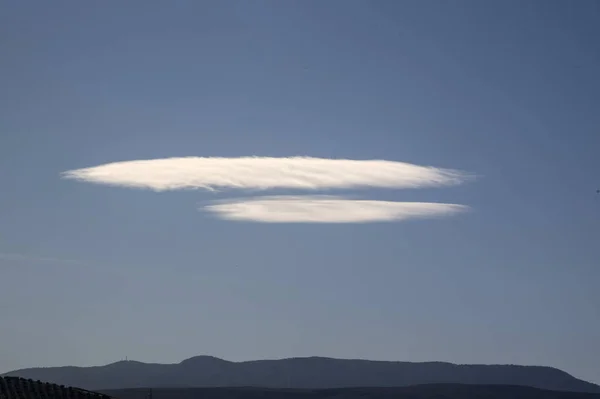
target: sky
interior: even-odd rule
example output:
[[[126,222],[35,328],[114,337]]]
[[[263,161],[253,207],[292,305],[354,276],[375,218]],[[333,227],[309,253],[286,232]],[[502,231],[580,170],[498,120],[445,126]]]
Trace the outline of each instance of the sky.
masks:
[[[320,1],[174,1],[80,2],[74,1],[0,3],[0,260],[0,372],[33,366],[100,365],[125,359],[172,363],[203,353],[234,361],[304,356],[468,363],[545,365],[560,368],[577,377],[600,384],[600,267],[600,153],[600,45],[600,3],[594,0]]]

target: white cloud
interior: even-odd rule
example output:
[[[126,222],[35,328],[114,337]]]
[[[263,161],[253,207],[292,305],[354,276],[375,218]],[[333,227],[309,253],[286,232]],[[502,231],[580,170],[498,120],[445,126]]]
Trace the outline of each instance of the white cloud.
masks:
[[[250,221],[270,223],[359,223],[370,222],[399,221],[414,218],[425,218],[447,216],[468,210],[467,206],[453,204],[408,202],[398,202],[367,200],[353,200],[330,196],[268,196],[243,199],[226,200],[201,208],[212,213],[223,219],[241,221]]]
[[[110,163],[92,167],[67,171],[62,174],[63,178],[93,183],[136,188],[151,189],[157,191],[189,189],[202,189],[213,190],[221,188],[250,189],[272,189],[277,188],[314,190],[323,189],[339,189],[356,187],[411,188],[439,186],[458,184],[469,178],[466,174],[458,171],[385,160],[363,160],[329,159],[306,157],[293,157],[285,158],[263,157],[222,158],[216,157],[183,157],[147,160],[138,160]]]

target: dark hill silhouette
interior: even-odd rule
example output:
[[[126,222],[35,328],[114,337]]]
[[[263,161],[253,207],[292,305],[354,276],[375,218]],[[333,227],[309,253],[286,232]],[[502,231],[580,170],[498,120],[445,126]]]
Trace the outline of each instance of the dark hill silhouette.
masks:
[[[307,388],[384,387],[396,387],[423,384],[442,383],[519,385],[551,390],[600,393],[600,386],[577,379],[563,371],[554,368],[537,366],[491,365],[458,365],[441,362],[428,362],[422,363],[337,359],[317,357],[232,362],[208,356],[199,356],[185,360],[178,364],[149,364],[132,361],[124,361],[97,367],[60,367],[24,369],[11,372],[6,375],[49,381],[59,384],[83,387],[90,390],[147,387],[236,387],[247,386],[277,388]]]
[[[15,377],[0,377],[0,398],[5,399],[111,399],[110,395],[96,392],[92,392],[77,388],[61,386],[54,384]]]
[[[348,388],[313,390],[253,388],[166,388],[152,389],[152,399],[280,399],[444,399],[600,399],[600,394],[551,391],[528,387],[503,385],[472,385],[450,384],[436,384],[389,388]],[[138,389],[114,390],[104,392],[120,399],[148,399],[149,389]]]

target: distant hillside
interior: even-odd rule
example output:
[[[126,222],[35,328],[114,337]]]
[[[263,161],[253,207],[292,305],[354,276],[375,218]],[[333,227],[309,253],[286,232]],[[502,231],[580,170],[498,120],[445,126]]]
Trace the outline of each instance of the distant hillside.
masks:
[[[11,372],[6,375],[49,381],[64,385],[79,386],[90,390],[144,387],[240,387],[247,386],[277,388],[302,388],[393,387],[438,383],[519,385],[559,391],[586,392],[600,393],[600,386],[577,379],[561,370],[548,367],[500,365],[460,365],[438,362],[420,363],[337,359],[316,357],[238,362],[231,362],[208,356],[199,356],[185,360],[178,364],[149,364],[132,361],[124,361],[97,367],[58,367],[25,369]]]
[[[600,399],[600,394],[564,392],[551,391],[528,387],[500,385],[470,385],[448,384],[435,384],[396,388],[349,388],[314,390],[273,389],[259,388],[165,388],[152,390],[152,399],[393,399],[538,399]],[[105,392],[119,399],[147,399],[150,392],[146,389],[129,389]]]
[[[111,399],[110,395],[87,391],[82,389],[70,387],[61,386],[54,384],[15,377],[0,377],[0,399]]]

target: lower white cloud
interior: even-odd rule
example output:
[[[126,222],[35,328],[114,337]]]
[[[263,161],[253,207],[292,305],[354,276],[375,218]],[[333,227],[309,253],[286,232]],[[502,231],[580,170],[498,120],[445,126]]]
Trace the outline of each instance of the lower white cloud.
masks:
[[[400,221],[413,218],[427,218],[447,216],[468,210],[468,206],[453,204],[413,202],[400,202],[369,200],[356,200],[330,196],[268,196],[243,199],[226,200],[201,208],[223,219],[238,221],[249,221],[269,223],[360,223],[371,222]]]

